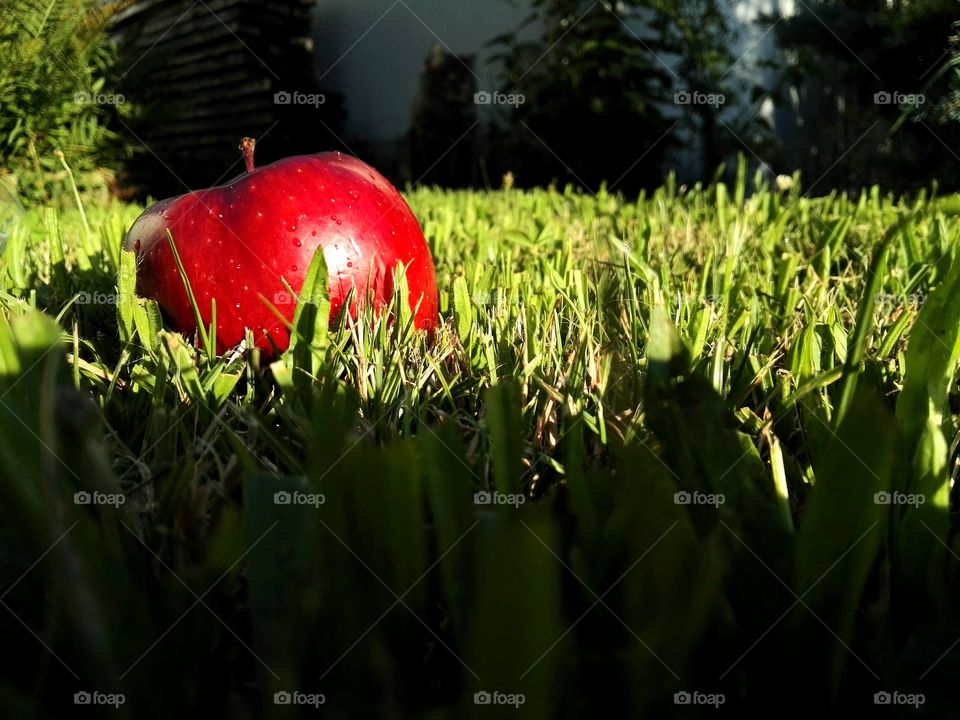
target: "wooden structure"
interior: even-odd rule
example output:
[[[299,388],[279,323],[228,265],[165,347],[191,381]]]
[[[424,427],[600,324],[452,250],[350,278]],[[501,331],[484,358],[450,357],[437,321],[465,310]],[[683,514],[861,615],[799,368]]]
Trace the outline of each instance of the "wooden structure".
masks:
[[[130,129],[144,148],[130,164],[130,179],[155,196],[208,185],[240,170],[237,146],[241,136],[259,137],[258,164],[293,153],[333,149],[342,124],[339,98],[324,94],[314,85],[311,31],[312,13],[317,0],[203,0],[139,0],[119,14],[113,31],[122,49],[121,86],[127,98],[138,107],[138,117],[129,121]],[[313,95],[314,105],[286,103],[280,93]],[[317,104],[322,93],[325,102]]]

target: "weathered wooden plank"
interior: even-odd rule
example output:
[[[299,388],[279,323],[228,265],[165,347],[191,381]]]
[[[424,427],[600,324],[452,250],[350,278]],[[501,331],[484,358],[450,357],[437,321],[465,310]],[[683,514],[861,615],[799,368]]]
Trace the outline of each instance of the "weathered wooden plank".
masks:
[[[313,62],[309,52],[312,13],[316,0],[272,0],[268,4],[251,0],[209,0],[196,4],[191,0],[139,0],[118,16],[112,32],[121,41],[128,70],[123,90],[132,101],[147,109],[137,131],[148,151],[139,155],[130,173],[134,181],[149,186],[152,191],[182,191],[181,181],[194,186],[214,180],[230,166],[240,135],[261,133],[272,127],[269,154],[287,149],[308,151],[318,149],[304,144],[332,146],[317,129],[340,113],[339,106],[315,108],[274,104],[274,94],[279,91],[321,92],[313,84]]]

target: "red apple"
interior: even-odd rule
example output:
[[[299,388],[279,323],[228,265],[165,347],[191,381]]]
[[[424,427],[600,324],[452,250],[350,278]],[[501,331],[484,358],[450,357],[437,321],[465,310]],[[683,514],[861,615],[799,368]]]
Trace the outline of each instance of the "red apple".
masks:
[[[416,329],[432,331],[437,325],[438,300],[434,263],[418,222],[402,196],[383,176],[361,160],[336,152],[290,157],[255,170],[253,162],[254,141],[246,137],[242,143],[247,172],[223,185],[160,201],[145,211],[130,228],[123,247],[137,253],[139,295],[155,299],[173,326],[181,332],[193,332],[197,324],[167,236],[171,232],[205,325],[211,324],[211,300],[216,300],[218,353],[240,343],[246,327],[253,331],[257,346],[271,354],[274,343],[281,352],[289,346],[289,332],[260,296],[271,302],[289,322],[295,308],[284,281],[298,294],[315,250],[322,248],[329,275],[330,321],[335,321],[351,288],[357,288],[351,313],[368,300],[378,309],[393,296],[393,271],[399,262],[404,265]]]

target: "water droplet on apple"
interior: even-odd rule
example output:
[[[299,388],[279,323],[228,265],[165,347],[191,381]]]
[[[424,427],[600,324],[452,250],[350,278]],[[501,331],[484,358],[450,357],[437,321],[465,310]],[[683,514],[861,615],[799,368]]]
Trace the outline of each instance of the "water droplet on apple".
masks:
[[[235,306],[236,309],[239,310],[241,309],[241,305],[240,303],[236,303]]]
[[[294,239],[293,243],[295,247],[301,247],[302,243],[299,238],[294,238]]]
[[[297,229],[297,225],[295,224],[290,224],[287,228],[289,232],[295,232]]]
[[[298,270],[298,266],[297,265],[293,265],[292,267],[291,265],[291,269],[294,273],[295,272]]]
[[[238,263],[234,265],[235,269],[236,270],[240,271],[239,270],[241,269],[241,265]]]
[[[312,230],[314,231],[311,231],[311,236],[315,237],[317,234],[316,230]]]
[[[349,267],[353,267],[353,263],[348,261],[347,266]]]
[[[257,213],[257,217],[260,218],[264,217],[263,216],[263,213],[258,211]]]

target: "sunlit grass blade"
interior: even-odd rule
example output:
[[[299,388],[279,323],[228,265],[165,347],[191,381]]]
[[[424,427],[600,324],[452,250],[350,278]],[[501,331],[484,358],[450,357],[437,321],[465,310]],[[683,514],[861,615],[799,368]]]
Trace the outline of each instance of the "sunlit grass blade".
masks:
[[[815,467],[816,483],[810,493],[800,525],[797,546],[797,593],[804,597],[807,605],[827,624],[846,645],[851,644],[857,609],[887,529],[891,507],[889,499],[898,465],[897,450],[900,440],[894,417],[870,389],[864,385],[857,393],[837,431],[830,430],[831,439],[822,462]],[[827,635],[812,641],[832,669],[830,676],[834,691],[841,678],[843,665],[848,662],[847,649]]]
[[[861,366],[865,358],[867,342],[874,323],[874,313],[878,295],[884,279],[884,270],[890,246],[895,236],[902,229],[902,223],[898,223],[888,230],[876,249],[867,272],[865,285],[857,311],[853,335],[850,337],[837,409],[833,417],[833,427],[838,427],[855,394],[859,378],[862,371]]]
[[[170,247],[194,315],[197,331],[204,351],[212,363],[216,356],[216,348],[211,345],[210,339],[186,271],[179,254],[171,231],[167,229],[167,234]]]

